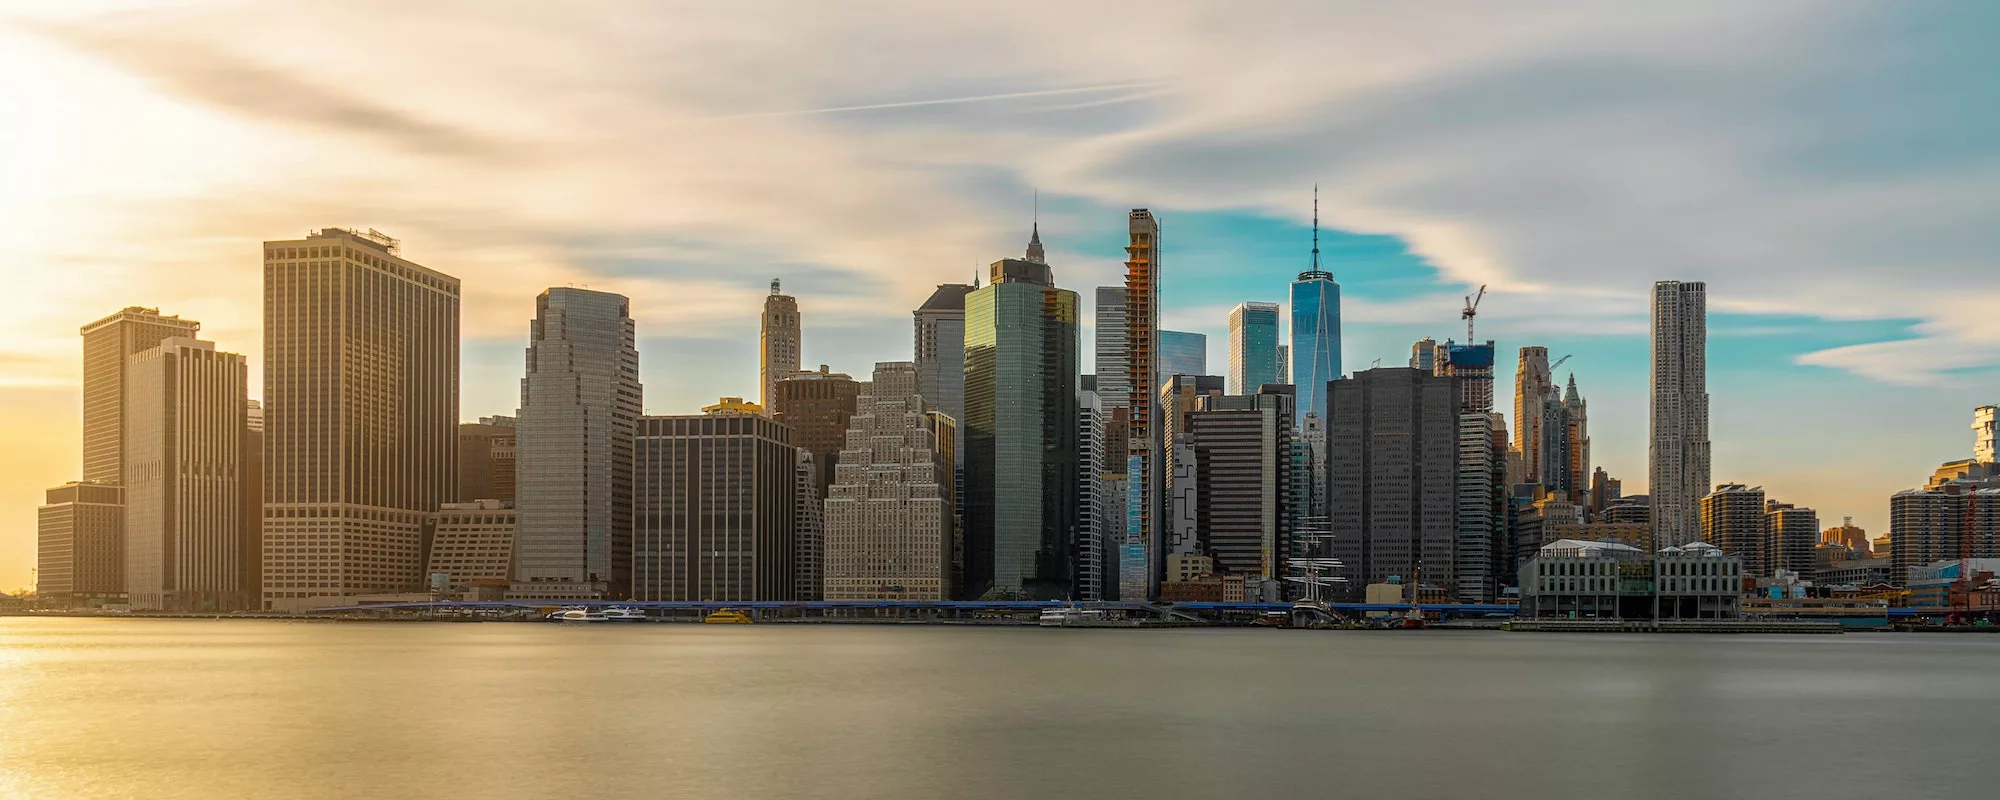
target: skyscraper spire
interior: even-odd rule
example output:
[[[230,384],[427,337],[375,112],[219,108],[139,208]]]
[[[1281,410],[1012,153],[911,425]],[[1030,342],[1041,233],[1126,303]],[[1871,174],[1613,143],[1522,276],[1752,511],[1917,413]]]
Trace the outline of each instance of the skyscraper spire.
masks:
[[[1567,386],[1564,399],[1565,405],[1573,405],[1580,401],[1578,390],[1573,370],[1568,376]]]
[[[1312,259],[1312,270],[1317,271],[1321,270],[1318,225],[1318,201],[1317,197],[1318,187],[1315,183],[1313,198],[1313,211],[1312,234],[1313,238]]]
[[[1329,271],[1323,269],[1320,260],[1320,255],[1318,221],[1318,187],[1315,183],[1313,194],[1312,245],[1310,269],[1300,273],[1298,277],[1299,281],[1318,280],[1333,280],[1333,274]]]
[[[1026,252],[1026,260],[1033,263],[1046,264],[1044,248],[1039,238],[1038,218],[1039,214],[1039,194],[1037,189],[1034,194],[1034,206],[1031,239]]]

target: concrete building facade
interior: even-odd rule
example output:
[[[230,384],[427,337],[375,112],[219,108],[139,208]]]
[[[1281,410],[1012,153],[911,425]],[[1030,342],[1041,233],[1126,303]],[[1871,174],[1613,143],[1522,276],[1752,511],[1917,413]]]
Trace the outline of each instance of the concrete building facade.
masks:
[[[643,601],[738,601],[795,599],[797,456],[790,428],[757,413],[727,413],[711,415],[641,416],[635,446],[635,527],[633,541],[633,597]]]
[[[850,419],[856,410],[863,385],[844,373],[834,373],[824,364],[816,371],[798,371],[778,381],[774,393],[775,407],[771,408],[773,418],[793,429],[795,446],[812,454],[816,470],[815,492],[818,497],[828,497],[827,490],[834,480],[841,452],[844,448]]]
[[[212,342],[172,337],[128,358],[126,379],[125,470],[126,590],[132,607],[144,610],[203,611],[249,610],[262,607],[258,585],[244,585],[241,448],[247,425],[247,361],[242,355],[217,351]]]
[[[426,568],[426,575],[447,574],[451,586],[462,588],[474,582],[505,584],[511,582],[516,570],[514,561],[517,514],[511,503],[495,499],[481,499],[467,502],[442,504],[433,517],[433,536]]]
[[[1683,545],[1696,539],[1700,532],[1700,500],[1710,488],[1709,396],[1706,390],[1706,319],[1705,284],[1697,282],[1661,281],[1655,284],[1651,317],[1651,404],[1649,444],[1649,488],[1656,541],[1662,545]]]
[[[826,500],[825,599],[941,601],[952,598],[951,574],[954,516],[952,491],[954,426],[950,418],[932,409],[921,395],[916,365],[905,362],[879,362],[851,420],[836,479]]]
[[[1299,476],[1292,467],[1295,399],[1288,386],[1267,385],[1264,391],[1248,395],[1203,396],[1197,402],[1197,410],[1188,415],[1186,441],[1192,456],[1195,488],[1194,516],[1199,553],[1213,558],[1217,571],[1264,581],[1280,580],[1297,516],[1295,498]]]
[[[779,279],[774,279],[764,303],[761,319],[759,348],[760,366],[758,404],[768,411],[773,408],[777,382],[799,371],[801,362],[802,338],[802,325],[798,304],[794,297],[782,293]]]
[[[1094,288],[1094,330],[1093,334],[1095,390],[1107,408],[1125,408],[1129,406],[1132,387],[1129,378],[1126,286],[1106,286]]]
[[[342,602],[350,595],[416,590],[422,585],[424,527],[440,504],[451,499],[458,484],[459,280],[402,258],[398,241],[377,233],[327,228],[300,239],[264,243],[264,606],[289,611]]]
[[[1769,575],[1765,570],[1765,524],[1766,496],[1762,487],[1750,487],[1740,484],[1721,484],[1699,501],[1700,540],[1741,558],[1746,573],[1760,577]]]
[[[511,504],[516,501],[517,461],[517,443],[516,418],[509,416],[482,417],[479,422],[459,424],[460,479],[456,497],[461,503],[484,499],[500,500]]]
[[[1458,546],[1458,466],[1461,387],[1457,378],[1428,375],[1409,368],[1379,368],[1357,372],[1331,385],[1327,421],[1327,494],[1332,556],[1344,562],[1352,586],[1389,582],[1390,577],[1412,580],[1421,564],[1423,582],[1449,587],[1455,581]]]
[[[47,489],[44,504],[38,507],[36,594],[45,607],[64,608],[97,606],[125,602],[125,553],[123,487],[117,484],[82,481]]]
[[[155,308],[129,307],[80,328],[83,341],[82,402],[83,482],[118,484],[123,481],[125,430],[127,420],[125,378],[128,358],[155,347],[168,338],[195,339],[200,323],[175,316],[161,316]]]

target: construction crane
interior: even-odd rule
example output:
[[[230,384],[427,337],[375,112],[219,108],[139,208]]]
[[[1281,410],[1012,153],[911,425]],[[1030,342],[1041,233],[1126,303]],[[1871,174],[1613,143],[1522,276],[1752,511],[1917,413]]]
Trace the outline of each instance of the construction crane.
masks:
[[[1460,314],[1467,324],[1467,345],[1474,344],[1474,322],[1478,306],[1487,287],[1482,284],[1475,295],[1466,297],[1464,308]]]
[[[1572,357],[1572,355],[1565,355],[1550,365],[1549,369],[1551,376],[1553,372]]]

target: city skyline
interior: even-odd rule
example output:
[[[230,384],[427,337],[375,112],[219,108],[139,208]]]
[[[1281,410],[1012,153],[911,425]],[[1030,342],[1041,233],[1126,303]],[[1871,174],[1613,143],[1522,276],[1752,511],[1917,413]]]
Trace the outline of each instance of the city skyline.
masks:
[[[1637,493],[1646,491],[1645,308],[1653,280],[1703,280],[1709,285],[1712,482],[1745,482],[1881,534],[1889,492],[1919,486],[1933,465],[1966,452],[1965,409],[1995,402],[1994,334],[1973,298],[1995,289],[1986,254],[1954,244],[1950,235],[1991,213],[1948,184],[1920,208],[1866,203],[1867,215],[1811,202],[1809,220],[1749,208],[1779,208],[1755,167],[1814,152],[1752,153],[1743,141],[1702,165],[1723,195],[1679,227],[1647,228],[1615,242],[1581,237],[1465,191],[1455,207],[1422,184],[1397,201],[1366,170],[1441,158],[1451,186],[1489,189],[1510,173],[1443,157],[1458,139],[1393,146],[1349,117],[1312,111],[1313,103],[1370,105],[1369,88],[1306,77],[1299,106],[1278,108],[1334,141],[1378,147],[1368,165],[1289,141],[1281,176],[1245,169],[1244,154],[1202,138],[1211,156],[1148,156],[1172,168],[1151,177],[1133,161],[1176,135],[1157,123],[1133,127],[1097,115],[1107,109],[1212,123],[1204,132],[1251,126],[1195,77],[1142,78],[1130,64],[1062,60],[1042,72],[994,82],[995,64],[969,64],[934,81],[894,84],[846,71],[793,94],[748,94],[718,128],[754,141],[818,144],[767,169],[725,157],[750,189],[782,172],[796,191],[773,208],[726,186],[705,205],[694,187],[648,179],[610,179],[608,197],[568,213],[495,191],[478,175],[514,141],[576,143],[536,119],[469,115],[479,133],[439,125],[455,109],[425,105],[455,77],[404,89],[383,75],[411,64],[327,59],[314,42],[294,54],[244,49],[272,19],[252,14],[220,25],[197,9],[182,16],[10,16],[0,23],[1,61],[25,56],[37,69],[12,69],[133,117],[105,172],[62,143],[97,141],[55,109],[52,90],[5,83],[38,121],[19,142],[51,150],[0,194],[14,230],[0,236],[10,263],[35,265],[7,316],[0,398],[16,419],[0,435],[15,462],[0,470],[0,589],[28,584],[39,494],[80,474],[77,326],[132,305],[203,321],[202,337],[250,358],[252,388],[263,384],[256,245],[329,223],[382,228],[409,241],[413,259],[465,282],[460,421],[514,413],[524,321],[539,290],[575,283],[631,295],[656,414],[689,413],[721,394],[756,397],[756,304],[774,276],[799,298],[808,331],[801,362],[859,374],[875,361],[908,360],[908,314],[940,283],[967,280],[975,265],[1017,251],[1031,186],[1041,185],[1048,257],[1073,292],[1119,283],[1123,209],[1148,205],[1173,229],[1160,326],[1208,334],[1211,365],[1220,363],[1229,306],[1279,297],[1307,260],[1309,183],[1325,184],[1325,262],[1342,277],[1346,371],[1396,363],[1414,338],[1454,338],[1457,295],[1491,283],[1479,330],[1506,354],[1526,344],[1569,356],[1591,390],[1595,461]],[[969,137],[971,124],[1017,124],[1026,117],[1058,126],[1025,155],[974,148],[1006,177],[939,205],[943,175],[862,173],[845,133],[903,129]],[[1630,230],[1613,218],[1684,198],[1689,186],[1612,154],[1611,178],[1541,198],[1551,217],[1590,206],[1576,229]],[[1481,62],[1412,63],[1394,92],[1432,92],[1438,104],[1466,103],[1469,67],[1505,66],[1545,104],[1551,79],[1526,74],[1525,31],[1510,27]],[[191,83],[206,58],[265,65],[265,96],[314,93],[348,103],[351,116],[281,104],[278,112]],[[1726,23],[1742,28],[1723,54],[1748,57],[1795,20],[1780,9],[1660,12],[1681,46]],[[1785,40],[1808,57],[1780,89],[1816,97],[1843,75],[1821,31]],[[610,146],[588,158],[576,181],[637,165],[672,173],[679,165],[657,153]],[[861,187],[855,220],[828,211],[809,156],[841,167],[828,177]],[[1844,192],[1904,192],[1929,171],[1887,163],[1884,176],[1843,175]],[[646,121],[682,125],[733,110],[679,97]],[[1896,46],[1952,44],[1948,15],[1897,17],[1921,34]],[[1586,109],[1560,105],[1550,114],[1590,142],[1608,140]],[[1649,143],[1681,157],[1702,155],[1689,128],[1674,126]],[[554,175],[578,155],[559,153],[553,163],[524,167],[536,188],[567,191]],[[1676,121],[1734,109],[1745,95],[1729,92],[1668,116]],[[587,20],[542,33],[568,43],[611,34]],[[832,134],[790,126],[772,107],[837,121]],[[891,258],[874,240],[890,228],[912,232],[912,251]],[[1391,129],[1457,137],[1428,120],[1392,114]],[[1822,20],[1834,30],[1864,30],[1881,11]],[[976,36],[928,16],[910,21],[946,39]],[[1898,107],[1931,127],[1951,127],[1948,110]],[[1856,146],[1915,136],[1900,129],[1850,133]],[[1532,151],[1531,167],[1580,175],[1548,152]],[[388,39],[420,35],[423,18],[387,24]],[[392,194],[405,170],[440,188]],[[504,12],[483,23],[501,36],[526,35]],[[327,186],[304,197],[263,175]],[[1148,22],[1172,34],[1193,25],[1185,14]],[[1843,231],[1820,245],[1790,226]],[[1096,12],[1071,9],[1062,18],[1085,29]],[[1714,243],[1697,249],[1658,246],[1673,237]],[[697,130],[694,153],[723,147]],[[1560,35],[1536,46],[1576,54]],[[746,219],[773,226],[738,234]],[[1495,396],[1512,394],[1503,368]],[[1091,154],[1135,133],[1140,141]],[[1637,36],[1619,25],[1599,36]]]

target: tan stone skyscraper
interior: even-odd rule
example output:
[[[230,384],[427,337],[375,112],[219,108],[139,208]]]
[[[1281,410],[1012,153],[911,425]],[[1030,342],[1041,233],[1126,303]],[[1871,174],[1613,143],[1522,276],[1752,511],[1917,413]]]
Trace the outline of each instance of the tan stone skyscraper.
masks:
[[[760,393],[758,399],[766,414],[775,414],[776,383],[799,371],[801,355],[801,322],[796,298],[781,293],[779,280],[774,279],[764,305],[760,333]]]
[[[130,602],[135,608],[186,611],[239,610],[261,607],[255,585],[245,586],[242,505],[241,446],[247,433],[246,360],[242,355],[217,351],[213,343],[187,338],[171,338],[128,358],[126,381],[125,573]]]
[[[378,233],[328,228],[297,240],[264,243],[264,599],[270,609],[297,609],[337,602],[346,595],[416,589],[422,585],[422,531],[428,518],[456,489],[459,368],[459,280],[401,258],[397,242]]]
[[[128,357],[156,346],[163,340],[174,337],[195,338],[200,326],[198,322],[159,314],[158,309],[129,307],[80,328],[83,339],[82,411],[83,433],[83,477],[85,481],[116,484],[122,482],[124,435],[126,421],[125,392],[125,370]]]
[[[932,410],[918,392],[918,370],[913,362],[879,362],[853,416],[825,506],[824,600],[940,600],[952,597],[949,582],[953,534],[953,424],[949,418]]]

